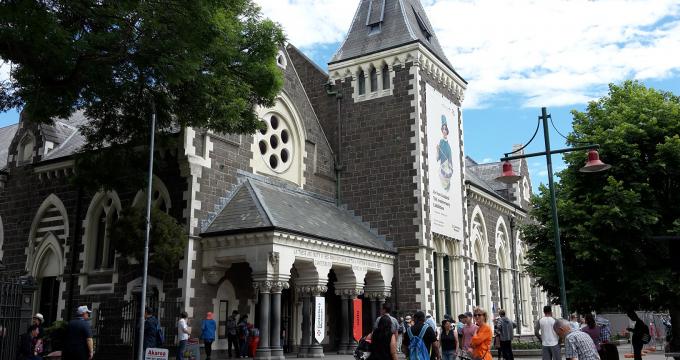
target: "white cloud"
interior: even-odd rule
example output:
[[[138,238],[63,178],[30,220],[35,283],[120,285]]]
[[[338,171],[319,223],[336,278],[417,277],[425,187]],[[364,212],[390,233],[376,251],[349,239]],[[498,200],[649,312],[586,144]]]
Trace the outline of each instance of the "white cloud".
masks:
[[[11,63],[0,59],[0,83],[9,80],[10,75]]]
[[[466,108],[486,107],[497,97],[503,95],[521,95],[523,107],[554,106],[579,104],[602,95],[608,83],[629,79],[661,79],[677,75],[680,71],[680,4],[677,0],[632,0],[628,1],[610,0],[597,1],[583,0],[562,1],[550,0],[423,0],[427,14],[449,59],[456,69],[469,83],[465,104]],[[256,0],[262,7],[265,15],[281,23],[285,29],[291,42],[301,48],[310,48],[315,45],[342,42],[356,9],[358,0]]]

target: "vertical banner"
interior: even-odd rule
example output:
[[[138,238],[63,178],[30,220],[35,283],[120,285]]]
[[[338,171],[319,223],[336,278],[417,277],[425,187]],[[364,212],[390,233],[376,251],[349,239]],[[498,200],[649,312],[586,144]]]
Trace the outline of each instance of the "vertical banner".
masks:
[[[363,324],[362,317],[362,299],[353,299],[353,312],[352,310],[353,317],[353,337],[355,341],[359,341],[362,337],[362,322]]]
[[[325,297],[316,296],[315,299],[315,312],[314,333],[314,337],[320,344],[324,338],[325,332]]]
[[[428,84],[426,89],[427,142],[429,190],[430,218],[432,231],[462,241],[464,221],[463,216],[461,160],[460,141],[460,113],[457,106]]]

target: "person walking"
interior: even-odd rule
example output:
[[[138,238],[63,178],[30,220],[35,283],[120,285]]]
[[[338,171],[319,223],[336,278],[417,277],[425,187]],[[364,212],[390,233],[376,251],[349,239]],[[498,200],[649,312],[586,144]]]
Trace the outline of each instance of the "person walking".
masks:
[[[191,327],[189,327],[188,316],[187,312],[183,311],[180,314],[180,318],[177,324],[178,334],[178,339],[179,343],[177,357],[178,360],[184,360],[184,353],[186,350],[188,340],[191,333]]]
[[[643,338],[645,335],[649,336],[649,331],[647,325],[640,319],[634,310],[627,311],[627,316],[635,323],[633,328],[627,328],[628,332],[632,332],[632,343],[634,356],[634,360],[642,360],[642,350],[644,343]]]
[[[554,321],[553,329],[558,336],[564,340],[565,348],[565,354],[566,360],[600,360],[597,350],[590,336],[585,332],[572,330],[571,324],[566,319],[559,319]]]
[[[507,360],[514,360],[514,357],[512,347],[512,340],[514,336],[514,329],[518,326],[506,316],[506,311],[500,308],[499,313],[498,324],[499,332],[500,350],[504,359]]]
[[[37,313],[33,316],[32,320],[32,324],[38,326],[38,334],[37,338],[42,339],[44,336],[44,317],[41,313]]]
[[[601,328],[596,324],[594,316],[590,313],[585,315],[586,326],[580,329],[584,332],[590,336],[598,351],[598,353],[601,348]]]
[[[77,317],[69,322],[66,328],[66,339],[62,353],[62,360],[91,360],[94,355],[93,342],[91,326],[89,319],[91,311],[85,305],[77,307]]]
[[[451,320],[447,319],[442,321],[441,332],[439,336],[439,341],[441,348],[442,360],[456,360],[456,351],[458,348],[458,337],[457,330],[453,328]]]
[[[393,330],[392,321],[389,315],[386,314],[379,318],[378,325],[371,334],[370,354],[367,360],[397,360],[397,344],[396,333],[391,330]]]
[[[382,304],[380,311],[381,314],[375,320],[374,325],[374,329],[378,328],[378,323],[383,316],[388,316],[392,324],[392,329],[393,333],[397,334],[398,332],[399,324],[397,319],[391,315],[391,313],[392,307],[390,303],[386,302]]]
[[[401,354],[401,346],[405,328],[405,322],[403,317],[401,317],[397,320],[399,320],[399,324],[397,336],[397,352]]]
[[[570,325],[572,329],[573,330],[575,331],[580,330],[580,324],[578,320],[578,316],[575,314],[571,314],[570,317]]]
[[[470,346],[467,351],[471,354],[473,359],[486,360],[492,360],[492,356],[490,352],[493,331],[490,325],[487,324],[488,318],[488,313],[482,308],[476,308],[474,311],[474,319],[477,326],[478,327],[470,342]]]
[[[151,307],[146,307],[144,317],[144,329],[143,350],[145,354],[147,348],[157,348],[162,346],[160,324],[158,319],[153,315],[153,311]]]
[[[213,317],[213,312],[207,312],[206,317],[202,322],[201,327],[201,338],[204,342],[204,347],[206,355],[206,360],[210,360],[211,358],[212,344],[215,339],[216,327],[216,323]]]
[[[237,358],[240,354],[240,350],[238,334],[238,311],[233,309],[232,315],[228,318],[226,326],[227,328],[228,354],[228,358],[232,358],[232,350],[233,348]]]
[[[422,311],[418,311],[413,316],[414,325],[407,329],[407,335],[409,336],[404,337],[402,347],[404,352],[410,356],[409,346],[412,338],[417,337],[421,338],[425,346],[429,352],[432,360],[441,360],[441,355],[439,351],[439,343],[436,336],[435,331],[433,328],[425,323],[425,313]]]
[[[542,344],[542,360],[561,360],[561,354],[558,336],[554,330],[555,319],[552,316],[552,311],[551,306],[547,305],[543,307],[544,316],[537,321],[535,325],[535,335]]]
[[[468,360],[472,359],[472,354],[468,352],[472,338],[477,331],[478,326],[473,323],[473,315],[469,312],[465,312],[462,320],[464,324],[462,331],[462,342],[461,353],[460,358]]]
[[[239,344],[239,356],[242,358],[246,358],[248,355],[248,338],[249,332],[247,320],[248,320],[248,315],[243,315],[239,320],[237,325],[238,331],[237,329],[238,334]]]

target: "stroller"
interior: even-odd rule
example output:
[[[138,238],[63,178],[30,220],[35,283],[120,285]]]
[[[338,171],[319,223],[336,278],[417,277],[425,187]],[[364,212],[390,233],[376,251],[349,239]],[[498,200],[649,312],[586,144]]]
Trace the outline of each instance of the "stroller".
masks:
[[[370,345],[371,345],[370,341],[366,339],[366,335],[360,339],[360,340],[355,350],[353,355],[355,360],[367,360],[370,355]]]

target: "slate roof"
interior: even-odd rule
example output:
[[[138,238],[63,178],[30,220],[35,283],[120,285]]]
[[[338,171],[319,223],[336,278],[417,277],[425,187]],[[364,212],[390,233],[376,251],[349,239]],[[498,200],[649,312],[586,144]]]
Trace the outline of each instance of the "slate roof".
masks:
[[[415,42],[420,42],[451,70],[456,71],[447,58],[419,0],[361,0],[354,17],[350,28],[343,43],[331,59],[330,64],[339,62],[376,52],[393,48]]]
[[[329,240],[359,247],[389,252],[395,252],[394,248],[382,237],[378,235],[351,213],[338,207],[332,202],[311,195],[300,190],[286,188],[270,184],[254,179],[247,179],[235,189],[232,197],[201,235],[206,236],[211,236],[241,232],[276,229]]]
[[[496,162],[479,164],[470,158],[466,156],[466,176],[468,180],[477,184],[478,185],[494,191],[507,191],[507,185],[495,179],[500,176],[501,170],[501,162]],[[513,169],[518,173],[520,172],[521,162],[520,160],[512,160]]]
[[[0,129],[0,169],[6,168],[8,157],[8,150],[11,143],[15,135],[18,128],[18,124],[13,124],[15,125],[11,125],[1,128]]]

